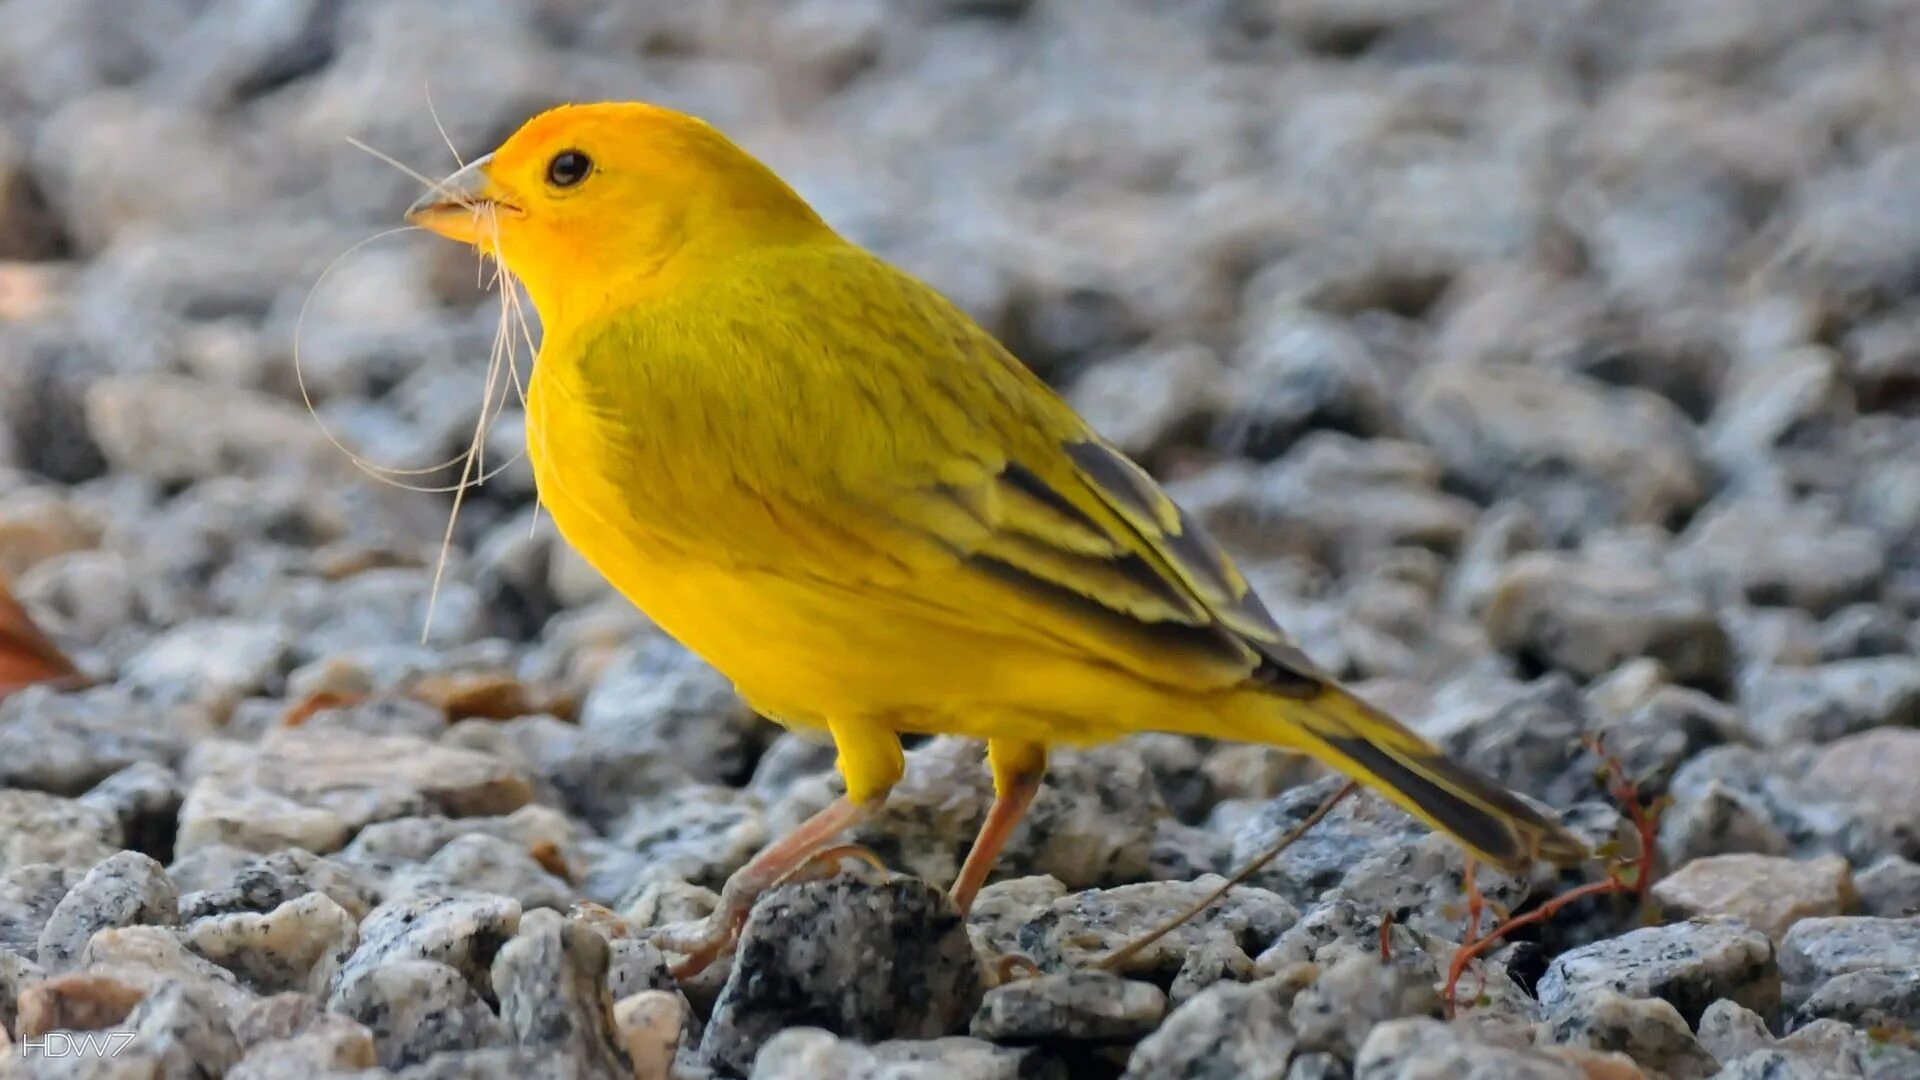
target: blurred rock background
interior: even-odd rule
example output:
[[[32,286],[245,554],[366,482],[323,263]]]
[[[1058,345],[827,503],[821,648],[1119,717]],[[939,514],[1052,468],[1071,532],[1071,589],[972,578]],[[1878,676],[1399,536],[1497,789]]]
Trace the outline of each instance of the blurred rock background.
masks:
[[[1650,1076],[1912,1076],[1920,947],[1920,658],[1920,6],[1898,0],[643,0],[0,0],[0,573],[100,686],[13,695],[0,719],[0,1034],[130,1025],[158,1075],[302,1076],[379,1067],[437,1076],[645,1074],[660,1031],[684,1034],[681,1068],[778,1077],[1115,1075],[1172,1076],[1206,1052],[1221,1075],[1412,1077],[1408,1047],[1446,1046],[1464,1076],[1561,1076],[1571,1056],[1621,1050]],[[1113,986],[1072,976],[981,994],[929,900],[901,884],[822,885],[769,916],[766,937],[877,933],[947,1020],[904,1024],[888,994],[832,1000],[848,981],[810,968],[795,1004],[715,984],[678,992],[644,953],[535,914],[590,897],[640,925],[697,916],[731,868],[831,792],[830,755],[758,722],[558,544],[536,507],[510,403],[485,438],[493,479],[467,497],[423,641],[449,495],[399,491],[361,473],[323,431],[377,464],[421,470],[466,451],[499,310],[468,256],[419,233],[382,237],[420,185],[345,140],[351,136],[433,176],[476,154],[551,103],[636,97],[702,114],[779,169],[837,226],[952,294],[1217,529],[1307,651],[1469,759],[1604,836],[1617,825],[1578,740],[1600,734],[1667,809],[1661,839],[1668,916],[1740,919],[1638,929],[1633,912],[1595,905],[1500,960],[1479,1016],[1433,1032],[1425,986],[1461,933],[1457,853],[1367,800],[1204,932]],[[1057,968],[1163,910],[1304,815],[1306,767],[1268,751],[1154,738],[1067,759],[1004,869],[970,928],[981,949],[1017,949]],[[987,797],[973,748],[935,740],[870,841],[894,866],[945,884]],[[1416,931],[1403,964],[1358,968],[1383,914]],[[741,957],[779,972],[812,961],[767,948]],[[1509,882],[1510,904],[1555,885]]]

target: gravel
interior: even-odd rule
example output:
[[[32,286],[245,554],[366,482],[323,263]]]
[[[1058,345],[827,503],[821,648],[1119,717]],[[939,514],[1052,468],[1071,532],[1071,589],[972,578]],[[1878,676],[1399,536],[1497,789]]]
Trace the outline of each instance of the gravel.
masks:
[[[1920,406],[1920,128],[1907,76],[1920,52],[1912,5],[1753,0],[1603,4],[745,0],[720,6],[570,0],[17,0],[0,6],[0,576],[93,684],[23,689],[0,702],[0,1076],[84,1075],[20,1043],[47,1031],[131,1032],[134,1043],[88,1076],[945,1080],[1658,1076],[1726,1080],[1920,1076],[1915,963],[1920,898]],[[568,552],[537,504],[511,399],[484,440],[497,475],[466,497],[442,568],[449,498],[378,483],[328,439],[378,464],[422,470],[468,447],[497,310],[464,254],[417,235],[352,245],[392,225],[419,185],[344,141],[352,136],[432,176],[479,152],[549,103],[653,99],[704,115],[767,159],[841,229],[949,293],[1157,475],[1220,539],[1315,662],[1599,844],[1633,850],[1625,815],[1597,782],[1597,739],[1662,810],[1651,905],[1585,901],[1481,959],[1450,1009],[1437,988],[1467,927],[1461,853],[1377,796],[1351,798],[1285,855],[1109,976],[1086,965],[1188,905],[1314,809],[1338,782],[1288,752],[1162,736],[1054,752],[1048,782],[966,921],[942,900],[992,799],[977,743],[916,739],[890,805],[854,835],[893,871],[785,884],[755,910],[737,957],[678,982],[646,931],[705,917],[730,872],[839,792],[832,749],[777,730]],[[1597,870],[1506,876],[1477,868],[1491,906],[1523,912]],[[458,469],[400,477],[439,487]]]

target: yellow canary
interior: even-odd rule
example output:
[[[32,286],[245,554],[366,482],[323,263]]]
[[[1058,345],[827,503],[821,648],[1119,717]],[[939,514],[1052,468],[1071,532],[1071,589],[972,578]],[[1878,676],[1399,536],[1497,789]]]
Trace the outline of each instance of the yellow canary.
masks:
[[[675,945],[697,966],[723,950],[756,893],[804,862],[877,806],[903,773],[900,733],[945,733],[984,739],[998,797],[952,892],[965,911],[1038,786],[1049,750],[1157,730],[1297,749],[1363,782],[1502,868],[1585,858],[1583,846],[1557,825],[1337,685],[1290,643],[1228,557],[1140,468],[1106,442],[984,330],[930,287],[839,236],[772,171],[700,120],[647,104],[602,104],[558,108],[532,119],[493,153],[457,172],[408,211],[411,222],[493,254],[524,284],[545,329],[527,400],[529,452],[541,499],[564,538],[654,621],[730,678],[755,709],[785,725],[830,732],[848,794],[734,875],[712,924]]]

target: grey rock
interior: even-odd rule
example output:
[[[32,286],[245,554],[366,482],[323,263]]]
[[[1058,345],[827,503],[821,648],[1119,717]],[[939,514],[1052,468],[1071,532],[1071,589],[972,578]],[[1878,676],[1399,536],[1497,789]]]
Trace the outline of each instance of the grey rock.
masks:
[[[1539,1030],[1538,1041],[1545,1046],[1573,1046],[1595,1051],[1624,1053],[1645,1070],[1676,1080],[1702,1080],[1718,1070],[1718,1060],[1703,1047],[1675,1008],[1665,1000],[1632,998],[1604,989],[1575,999],[1546,1020]]]
[[[1649,657],[1662,663],[1677,681],[1721,686],[1727,679],[1732,650],[1715,611],[1704,599],[1654,566],[1595,561],[1549,552],[1529,552],[1514,559],[1503,568],[1481,616],[1490,640],[1501,649],[1585,679],[1597,678],[1632,658]]]
[[[1132,1041],[1155,1029],[1167,1012],[1166,994],[1153,984],[1127,980],[1105,972],[1077,971],[1018,980],[988,990],[971,1024],[972,1036],[1000,1043],[1034,1043]]]
[[[1829,800],[1843,807],[1866,828],[1860,846],[1903,855],[1920,855],[1920,808],[1898,779],[1920,763],[1920,731],[1898,728],[1877,728],[1843,738],[1824,747],[1805,774],[1804,798]]]
[[[1479,364],[1457,363],[1428,366],[1414,387],[1409,415],[1415,428],[1438,453],[1459,483],[1485,498],[1513,498],[1532,508],[1551,537],[1573,538],[1604,524],[1661,524],[1694,508],[1705,494],[1705,479],[1687,419],[1667,401],[1644,391],[1608,388],[1584,378],[1516,367],[1488,368]]]
[[[155,988],[136,1006],[124,1023],[136,1034],[128,1051],[157,1063],[157,1075],[165,1080],[220,1076],[242,1056],[222,1002],[188,983],[168,982]]]
[[[1189,882],[1158,882],[1067,894],[1043,903],[1007,937],[981,926],[987,950],[1021,953],[1048,971],[1077,967],[1112,951],[1183,912],[1224,883],[1224,879],[1211,875]],[[1230,948],[1249,956],[1259,953],[1293,923],[1298,913],[1286,900],[1262,889],[1239,885],[1194,918],[1134,955],[1119,970],[1119,974],[1171,978],[1198,953],[1215,948]]]
[[[162,866],[149,857],[131,851],[114,854],[91,869],[64,897],[52,912],[39,938],[38,959],[42,966],[56,973],[69,969],[95,933],[102,929],[139,925],[173,926],[179,922],[178,893]]]
[[[1329,428],[1364,437],[1395,434],[1400,425],[1387,368],[1374,356],[1366,341],[1344,320],[1303,308],[1273,307],[1251,312],[1241,347],[1234,352],[1224,386],[1215,391],[1221,400],[1221,442],[1254,458],[1275,457],[1308,429]]]
[[[668,638],[649,635],[632,645],[610,663],[581,704],[580,729],[585,739],[584,752],[571,772],[563,770],[550,776],[578,812],[599,826],[611,824],[637,799],[668,792],[688,780],[711,783],[738,782],[745,779],[758,752],[775,732],[739,700],[728,681]]]
[[[1692,1024],[1713,1001],[1726,998],[1765,1014],[1779,1007],[1781,970],[1776,966],[1773,946],[1765,936],[1737,919],[1698,920],[1634,930],[1619,937],[1574,949],[1555,958],[1537,986],[1540,1003],[1553,1012],[1592,992],[1606,987],[1630,997],[1658,997],[1672,1005]]]
[[[1029,1049],[1004,1047],[969,1037],[956,1036],[925,1040],[894,1040],[868,1045],[812,1027],[793,1027],[770,1038],[755,1059],[748,1080],[815,1080],[824,1076],[848,1080],[1066,1080],[1067,1069]]]
[[[1245,982],[1253,979],[1255,967],[1252,958],[1239,945],[1223,940],[1216,940],[1189,953],[1167,990],[1169,1001],[1176,1007],[1220,982]]]
[[[316,463],[326,466],[328,446],[303,411],[293,405],[250,389],[174,375],[143,373],[110,376],[94,383],[85,395],[88,427],[112,467],[166,482],[182,482],[238,473],[254,475]],[[238,634],[218,637],[229,646],[242,643]],[[174,668],[170,659],[166,668],[186,676],[193,668]],[[202,435],[196,438],[184,435],[197,427]]]
[[[234,973],[244,984],[263,994],[300,989],[317,995],[326,993],[337,970],[355,950],[359,931],[354,918],[323,892],[310,892],[288,901],[266,914],[243,912],[211,916],[194,921],[180,932],[183,942],[195,952]]]
[[[743,930],[733,966],[701,1043],[701,1054],[722,1067],[744,1072],[767,1039],[782,1027],[811,1023],[866,1042],[895,1037],[930,1038],[957,1033],[973,1014],[982,993],[980,969],[962,923],[943,894],[911,878],[875,885],[845,877],[778,887],[759,899]],[[898,1003],[909,998],[917,1003],[913,1010],[900,1011]]]
[[[524,847],[495,836],[472,833],[456,838],[434,853],[427,862],[395,873],[388,886],[392,894],[422,893],[455,896],[505,896],[517,901],[522,908],[563,908],[573,901],[573,888],[547,871]]]
[[[1368,1035],[1354,1063],[1353,1080],[1423,1080],[1430,1077],[1446,1077],[1461,1080],[1582,1080],[1584,1073],[1577,1065],[1539,1052],[1474,1042],[1463,1030],[1424,1016],[1390,1020],[1375,1027]]]
[[[1775,1042],[1763,1018],[1751,1010],[1730,1000],[1721,999],[1708,1006],[1697,1023],[1697,1042],[1718,1061],[1729,1062],[1753,1052],[1770,1047]]]
[[[52,913],[66,894],[84,875],[84,870],[42,863],[22,865],[0,876],[0,947],[28,956],[36,955],[40,935]]]
[[[116,818],[97,807],[36,792],[0,789],[0,873],[7,873],[29,864],[43,863],[85,871],[117,852],[123,839]]]
[[[39,790],[71,797],[138,763],[166,769],[185,751],[187,730],[178,730],[170,723],[154,723],[155,706],[138,703],[131,695],[114,687],[64,694],[45,686],[23,688],[0,704],[0,785]]]
[[[322,1035],[332,1042],[351,1042],[356,1037],[365,1037],[371,1055],[371,1037],[364,1026],[342,1014],[326,1010],[323,1002],[304,992],[287,992],[264,997],[252,1002],[232,1018],[233,1031],[243,1047],[250,1048],[260,1044],[283,1042],[311,1035]]]
[[[1920,863],[1893,854],[1878,860],[1853,876],[1861,914],[1882,917],[1896,917],[1920,915]]]
[[[374,823],[356,834],[351,844],[335,856],[337,861],[373,879],[386,881],[433,860],[440,851],[462,837],[476,834],[503,840],[528,853],[545,852],[571,871],[589,863],[584,839],[588,834],[578,823],[551,807],[530,804],[501,817],[450,818],[441,816],[409,817]]]
[[[1908,657],[1877,657],[1837,661],[1805,669],[1787,668],[1761,672],[1742,682],[1740,697],[1748,709],[1748,729],[1761,743],[1776,744],[1798,741],[1825,742],[1888,725],[1912,726],[1920,722],[1920,662]]]
[[[583,883],[583,892],[615,906],[626,907],[645,887],[664,881],[683,881],[715,889],[772,840],[762,811],[754,803],[731,789],[702,785],[686,787],[672,796],[637,803],[625,815],[605,857],[594,860]]]
[[[298,849],[289,849],[262,856],[241,852],[241,862],[229,872],[215,875],[220,883],[183,895],[179,903],[183,921],[247,912],[265,914],[298,897],[317,892],[324,894],[357,922],[379,903],[380,893],[364,874],[342,863]]]
[[[328,1007],[355,1020],[372,1032],[380,1064],[392,1070],[426,1061],[441,1051],[475,1049],[507,1045],[510,1035],[507,1028],[456,969],[430,960],[400,959],[362,971],[335,993]]]
[[[1819,629],[1821,655],[1828,661],[1902,655],[1913,650],[1913,625],[1906,618],[1879,604],[1861,603],[1842,608],[1823,622]]]
[[[498,950],[518,929],[522,913],[517,903],[502,897],[453,898],[411,895],[390,900],[375,908],[359,926],[359,944],[334,977],[331,992],[335,1002],[350,990],[354,983],[368,974],[402,960],[425,959],[452,967],[484,997],[492,998],[488,972]]]
[[[497,758],[401,736],[353,736],[295,728],[275,731],[250,748],[227,743],[202,745],[189,758],[187,770],[193,782],[181,814],[180,848],[184,851],[205,843],[228,842],[265,851],[294,845],[322,855],[343,845],[347,832],[373,822],[436,810],[454,816],[505,814],[525,804],[532,794],[526,780]]]
[[[168,767],[147,761],[132,764],[112,774],[84,794],[79,800],[111,812],[120,825],[123,841],[133,849],[161,858],[172,850],[178,815],[185,794],[178,778]]]
[[[1788,1007],[1797,1007],[1829,981],[1839,977],[1863,972],[1909,973],[1920,967],[1920,918],[1893,919],[1843,916],[1802,920],[1788,930],[1780,945],[1780,967]]]
[[[1288,1065],[1284,1080],[1348,1080],[1350,1072],[1344,1060],[1326,1052],[1313,1052],[1296,1055]]]
[[[567,921],[553,911],[529,912],[514,938],[502,946],[492,965],[492,986],[500,1001],[500,1017],[517,1045],[543,1049],[575,1064],[581,1076],[631,1077],[632,1068],[618,1044],[608,985],[609,950],[606,941],[579,921]]]
[[[1798,1025],[1825,1019],[1837,1020],[1864,1029],[1911,1029],[1920,1022],[1920,972],[1907,971],[1867,970],[1844,973],[1827,980],[1805,998],[1794,1012],[1793,1022]]]
[[[1756,500],[1736,500],[1711,508],[1690,525],[1675,556],[1676,565],[1706,588],[1724,597],[1743,599],[1755,605],[1791,606],[1823,616],[1855,601],[1871,599],[1884,572],[1886,557],[1883,543],[1873,531],[1841,522],[1832,508],[1810,503],[1785,504]]]
[[[182,983],[217,1003],[225,1015],[237,1015],[254,999],[230,972],[188,951],[172,929],[146,926],[103,929],[95,934],[79,957],[73,974],[80,977],[101,976],[129,986],[149,990],[168,983]]]
[[[1845,914],[1854,904],[1854,891],[1848,862],[1838,855],[1802,861],[1757,855],[1720,855],[1694,860],[1653,883],[1653,897],[1675,916],[1725,915],[1741,919],[1777,941],[1801,918]]]
[[[1189,998],[1137,1046],[1127,1061],[1128,1080],[1153,1080],[1162,1076],[1187,1076],[1193,1080],[1282,1080],[1287,1077],[1286,1062],[1294,1051],[1294,1031],[1286,1016],[1286,1008],[1268,988],[1224,982]]]
[[[1434,971],[1416,963],[1383,963],[1377,954],[1348,954],[1321,969],[1311,983],[1297,993],[1288,1014],[1302,1050],[1329,1052],[1345,1060],[1353,1060],[1371,1030],[1381,1023],[1403,1017],[1440,1016],[1443,1002],[1435,987]]]
[[[1659,846],[1664,860],[1670,864],[1682,864],[1700,858],[1743,853],[1784,855],[1791,850],[1792,842],[1767,805],[1754,795],[1715,779],[1683,789],[1659,823]]]
[[[29,986],[42,980],[46,973],[27,957],[0,947],[0,1033],[11,1035],[17,1032],[17,1000],[21,992]]]
[[[230,704],[245,695],[275,691],[291,662],[291,647],[285,628],[273,622],[235,619],[194,622],[176,628],[153,640],[144,650],[129,659],[122,679],[137,691],[159,702],[208,701]]]
[[[372,1038],[364,1027],[355,1024],[350,1029],[314,1033],[260,1043],[248,1048],[243,1056],[225,1075],[225,1080],[306,1080],[310,1078],[359,1074],[377,1065]]]
[[[1185,343],[1162,347],[1151,345],[1086,369],[1074,380],[1068,398],[1093,429],[1130,455],[1146,456],[1178,442],[1195,440],[1204,430],[1222,402],[1221,384],[1228,370],[1213,351],[1201,345]]]

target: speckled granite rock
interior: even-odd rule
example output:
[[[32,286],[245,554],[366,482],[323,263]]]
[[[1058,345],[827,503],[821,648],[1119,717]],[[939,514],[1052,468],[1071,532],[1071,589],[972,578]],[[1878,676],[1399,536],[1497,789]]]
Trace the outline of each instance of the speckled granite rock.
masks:
[[[510,1035],[506,1026],[456,969],[430,960],[399,959],[361,972],[332,996],[328,1007],[363,1024],[373,1035],[380,1064],[393,1070],[424,1061],[439,1052],[507,1045]]]
[[[388,891],[397,896],[411,893],[457,896],[503,896],[515,900],[523,909],[564,907],[573,901],[574,887],[554,875],[522,845],[484,834],[465,834],[448,843],[425,862],[396,872],[388,884]]]
[[[1776,966],[1773,946],[1764,935],[1739,920],[1696,920],[1664,926],[1648,927],[1564,953],[1552,961],[1537,988],[1542,1006],[1557,1011],[1588,991],[1609,988],[1632,997],[1656,997],[1671,1003],[1691,1024],[1715,1000],[1726,998],[1766,1014],[1779,1007],[1781,970]]]
[[[1676,917],[1723,915],[1740,919],[1777,941],[1801,918],[1845,914],[1856,902],[1849,863],[1839,856],[1803,861],[1756,855],[1718,855],[1695,860],[1655,882],[1651,894]]]
[[[1104,972],[1088,971],[1043,975],[1013,981],[987,991],[971,1024],[972,1036],[1000,1043],[1021,1044],[1068,1042],[1130,1042],[1153,1030],[1167,1011],[1166,993],[1151,984],[1127,980]]]
[[[1698,1042],[1677,1010],[1665,1000],[1628,997],[1610,990],[1603,989],[1571,999],[1541,1025],[1536,1040],[1543,1046],[1574,1046],[1591,1050],[1622,1052],[1648,1072],[1676,1080],[1703,1080],[1718,1070],[1719,1061]]]
[[[1204,990],[1177,1007],[1153,1033],[1142,1039],[1127,1062],[1127,1080],[1157,1080],[1162,1077],[1186,1077],[1195,1080],[1281,1080],[1288,1075],[1288,1063],[1297,1042],[1286,1007],[1270,986],[1222,983]]]
[[[206,917],[192,922],[181,931],[182,940],[191,950],[233,972],[249,987],[264,994],[297,989],[318,995],[327,993],[340,966],[354,953],[359,938],[357,921],[323,892],[313,892],[297,897],[264,914],[244,912]]]
[[[626,1078],[634,1072],[618,1042],[607,980],[609,953],[605,940],[581,922],[566,920],[553,911],[534,911],[524,917],[514,938],[501,947],[492,964],[492,987],[500,1002],[499,1015],[517,1045],[545,1050],[557,1058],[571,1063],[580,1077]]]
[[[40,935],[52,913],[66,894],[85,875],[85,869],[39,863],[26,865],[0,875],[0,948],[10,949],[24,956],[36,955]]]
[[[1786,1004],[1794,1011],[1795,1024],[1830,1016],[1863,1026],[1903,1026],[1920,1022],[1920,984],[1914,973],[1920,966],[1920,918],[1831,917],[1802,920],[1787,932],[1780,945],[1780,968],[1784,983]]]
[[[260,856],[242,852],[237,865],[231,871],[214,875],[218,883],[208,882],[208,886],[183,895],[180,900],[181,918],[188,922],[212,916],[250,912],[263,915],[298,897],[317,892],[325,895],[358,922],[379,902],[379,894],[363,874],[341,863],[295,848]],[[172,871],[177,878],[181,870],[176,866]]]
[[[184,851],[207,843],[227,843],[264,851],[296,846],[322,855],[342,847],[352,832],[369,823],[439,810],[454,816],[505,814],[527,803],[532,795],[527,781],[502,761],[476,752],[438,746],[405,736],[354,736],[292,728],[268,733],[256,746],[211,742],[195,748],[184,768],[192,783],[181,813],[180,849]]]
[[[450,898],[427,895],[391,899],[372,911],[359,926],[359,944],[338,969],[331,983],[331,994],[337,1002],[361,977],[401,960],[424,959],[451,966],[484,997],[492,998],[488,971],[500,947],[516,933],[522,913],[513,901],[498,897]]]
[[[109,813],[91,805],[34,792],[0,789],[0,873],[7,873],[31,864],[46,863],[85,871],[115,853],[122,838],[117,820]]]
[[[831,1077],[840,1080],[1066,1080],[1066,1067],[1025,1049],[998,1046],[976,1039],[958,1036],[918,1041],[895,1040],[868,1045],[815,1028],[799,1027],[786,1029],[768,1041],[755,1060],[748,1080],[814,1080]]]
[[[731,972],[703,1038],[700,1052],[718,1066],[745,1072],[765,1041],[781,1028],[795,1025],[828,1026],[839,1034],[869,1042],[894,1037],[931,1038],[960,1032],[977,1006],[982,990],[979,966],[960,919],[942,894],[917,880],[897,879],[879,884],[843,877],[779,887],[760,898],[743,930]],[[910,998],[918,1005],[903,1013],[896,1004]]]
[[[1377,954],[1354,953],[1321,967],[1292,1000],[1289,1017],[1302,1049],[1328,1052],[1344,1060],[1353,1060],[1368,1032],[1383,1022],[1403,1017],[1440,1016],[1443,1010],[1432,967],[1415,963],[1383,963]]]
[[[1082,892],[1049,898],[1044,888],[1020,904],[1004,893],[993,898],[994,905],[975,909],[973,927],[980,936],[982,948],[991,954],[1017,952],[1048,970],[1074,967],[1123,946],[1146,929],[1159,926],[1216,889],[1224,880],[1212,875],[1189,882],[1161,882]],[[1291,904],[1266,890],[1241,885],[1193,919],[1130,958],[1121,969],[1122,974],[1172,977],[1195,953],[1212,945],[1229,946],[1250,956],[1259,953],[1298,917]],[[1002,919],[995,908],[1000,902],[1025,914],[1020,920]],[[1052,879],[1025,879],[1038,883]]]
[[[178,895],[163,866],[138,852],[119,852],[96,865],[62,899],[50,915],[39,939],[38,958],[42,966],[55,973],[67,970],[95,933],[102,929],[139,925],[173,925],[179,922]]]
[[[1354,1080],[1423,1080],[1430,1077],[1446,1077],[1461,1080],[1583,1080],[1586,1074],[1572,1063],[1540,1052],[1473,1042],[1460,1031],[1437,1020],[1422,1017],[1391,1020],[1372,1029],[1354,1062]]]
[[[1854,875],[1854,884],[1862,914],[1881,917],[1897,917],[1920,915],[1920,864],[1900,856],[1886,856]]]

